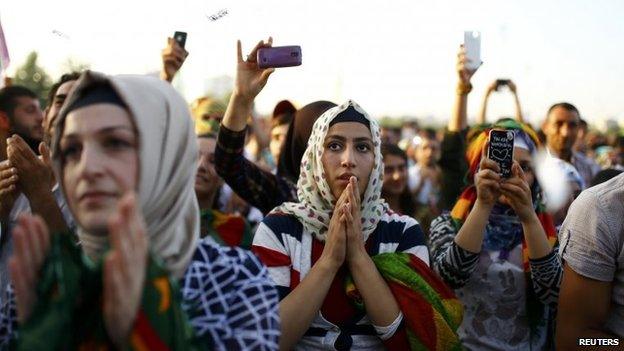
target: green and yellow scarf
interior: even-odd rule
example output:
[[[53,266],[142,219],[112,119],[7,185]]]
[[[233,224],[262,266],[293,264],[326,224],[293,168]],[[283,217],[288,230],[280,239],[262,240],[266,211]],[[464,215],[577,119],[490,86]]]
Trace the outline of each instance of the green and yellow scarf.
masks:
[[[397,302],[404,318],[410,350],[434,350],[445,351],[462,350],[461,344],[457,332],[463,317],[463,306],[454,293],[423,261],[413,255],[405,253],[385,253],[371,257],[381,275],[385,279]],[[346,284],[346,290],[347,294],[358,308],[363,309],[362,300],[351,277],[347,277]]]
[[[42,269],[37,289],[37,303],[29,320],[19,327],[18,338],[14,342],[14,349],[31,351],[42,350],[110,350],[115,349],[105,331],[102,307],[103,283],[102,263],[93,264],[73,242],[69,235],[58,234],[52,236],[51,250]],[[181,295],[176,283],[169,278],[169,274],[150,256],[146,276],[146,280],[141,305],[125,349],[139,351],[193,350],[198,349],[193,331],[181,306]]]

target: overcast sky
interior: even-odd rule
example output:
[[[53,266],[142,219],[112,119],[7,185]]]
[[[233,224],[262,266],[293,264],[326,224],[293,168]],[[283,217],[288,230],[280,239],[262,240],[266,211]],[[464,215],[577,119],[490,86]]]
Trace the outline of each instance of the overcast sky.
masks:
[[[516,82],[525,114],[532,121],[540,121],[549,105],[564,100],[574,103],[588,120],[596,122],[606,117],[624,120],[624,48],[624,1],[478,1],[314,1],[292,0],[235,1],[159,0],[142,1],[114,0],[91,2],[72,0],[39,1],[25,0],[2,0],[0,16],[12,61],[10,75],[32,49],[38,51],[42,65],[56,78],[62,73],[62,64],[68,57],[90,64],[93,69],[109,73],[144,73],[159,70],[160,51],[175,30],[188,31],[187,48],[190,53],[178,83],[187,99],[191,100],[203,94],[209,78],[234,74],[236,38],[240,38],[246,52],[259,40],[273,35],[275,45],[302,45],[303,66],[277,70],[257,100],[258,111],[268,113],[279,99],[290,98],[300,106],[319,98],[338,102],[352,98],[374,115],[407,115],[444,120],[452,108],[456,78],[454,68],[457,49],[462,40],[464,30],[482,31],[482,66],[473,79],[474,88],[469,101],[469,117],[476,115],[487,84],[498,77],[511,78]],[[499,93],[490,98],[489,119],[513,114],[512,98],[508,93]],[[229,13],[215,22],[207,18],[225,8]]]

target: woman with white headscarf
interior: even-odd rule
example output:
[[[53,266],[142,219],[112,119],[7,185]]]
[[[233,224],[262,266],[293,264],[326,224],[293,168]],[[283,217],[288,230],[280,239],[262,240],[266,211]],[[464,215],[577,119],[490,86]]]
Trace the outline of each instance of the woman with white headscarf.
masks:
[[[354,102],[349,101],[325,112],[315,123],[301,165],[301,171],[297,186],[299,202],[283,204],[272,211],[261,223],[254,238],[253,250],[268,267],[280,293],[281,349],[415,349],[423,346],[429,349],[450,349],[458,344],[453,331],[461,319],[461,309],[449,290],[428,269],[429,256],[422,231],[415,219],[392,212],[381,197],[383,166],[378,123]]]
[[[50,234],[39,217],[23,217],[14,232],[16,248],[10,266],[14,289],[0,311],[0,346],[13,338],[20,349],[76,349],[80,348],[187,349],[193,345],[202,348],[277,348],[277,295],[264,267],[252,255],[241,250],[220,248],[210,239],[199,239],[199,211],[193,187],[198,156],[192,122],[185,101],[167,84],[157,79],[143,76],[107,76],[87,71],[80,79],[58,118],[52,148],[55,170],[70,208],[78,225],[79,247],[75,247],[65,234]]]

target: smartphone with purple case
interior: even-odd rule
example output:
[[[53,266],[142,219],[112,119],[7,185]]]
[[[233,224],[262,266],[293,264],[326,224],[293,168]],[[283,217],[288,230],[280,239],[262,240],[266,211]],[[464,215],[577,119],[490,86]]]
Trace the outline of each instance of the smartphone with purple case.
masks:
[[[302,54],[300,46],[279,46],[281,47],[260,48],[257,53],[258,68],[270,68],[287,67],[298,66],[302,64]]]
[[[493,129],[489,134],[489,139],[488,158],[498,163],[500,170],[500,175],[505,178],[511,178],[511,168],[513,163],[514,141],[515,136],[513,131]]]

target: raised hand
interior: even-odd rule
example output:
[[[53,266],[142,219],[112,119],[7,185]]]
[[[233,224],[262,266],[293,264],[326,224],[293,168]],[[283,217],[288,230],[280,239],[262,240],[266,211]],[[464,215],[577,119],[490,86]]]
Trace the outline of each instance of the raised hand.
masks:
[[[129,191],[119,202],[118,211],[109,221],[109,238],[111,245],[111,250],[107,255],[104,262],[104,295],[103,304],[105,327],[110,338],[117,347],[122,348],[127,342],[141,303],[147,265],[148,249],[148,240],[143,218],[137,207],[135,195]]]
[[[162,67],[160,75],[162,79],[171,82],[176,74],[184,63],[189,53],[183,48],[172,38],[167,38],[167,46],[163,49],[161,53],[162,63]]]
[[[518,162],[514,161],[512,167],[512,177],[501,183],[501,192],[503,196],[503,202],[511,206],[516,214],[522,222],[526,221],[535,215],[532,199],[532,194],[524,173]]]
[[[40,155],[39,159],[50,169],[52,169],[51,151],[45,142],[41,142],[38,148]]]
[[[489,95],[493,92],[496,91],[499,87],[497,80],[495,80],[491,82],[486,89],[486,94]]]
[[[18,218],[18,223],[13,229],[12,233],[15,251],[9,261],[9,269],[16,297],[18,323],[23,323],[29,319],[36,301],[36,287],[40,271],[50,246],[50,237],[48,229],[42,218],[36,215],[24,214]]]
[[[243,60],[242,47],[240,40],[237,41],[237,71],[234,90],[234,94],[248,101],[253,101],[266,84],[271,73],[275,72],[274,68],[263,69],[258,67],[257,60],[257,51],[261,48],[272,46],[272,39],[271,37],[266,41],[259,41],[250,54]]]
[[[259,68],[257,62],[257,52],[260,48],[272,46],[272,38],[269,38],[267,42],[260,41],[246,58],[247,59],[243,59],[242,48],[240,40],[237,41],[237,69],[234,87],[228,106],[223,118],[222,123],[225,127],[233,131],[243,131],[247,126],[247,121],[252,112],[253,104],[256,97],[266,84],[270,75],[274,70],[273,68],[265,69]],[[256,128],[253,123],[251,128]]]
[[[15,202],[20,193],[18,181],[19,179],[17,169],[12,166],[9,160],[0,162],[0,218],[3,220],[8,220],[8,218]]]
[[[459,80],[462,84],[466,85],[470,84],[470,79],[478,69],[478,67],[474,69],[469,69],[468,66],[471,62],[471,60],[467,59],[465,55],[465,50],[463,44],[462,44],[457,55],[457,61],[456,68],[458,75]],[[479,67],[483,63],[479,62]]]
[[[35,154],[21,137],[17,135],[14,135],[7,139],[7,152],[8,158],[12,166],[17,169],[20,188],[26,196],[30,199],[40,196],[43,193],[50,192],[53,185],[53,176],[52,169],[41,159]]]

